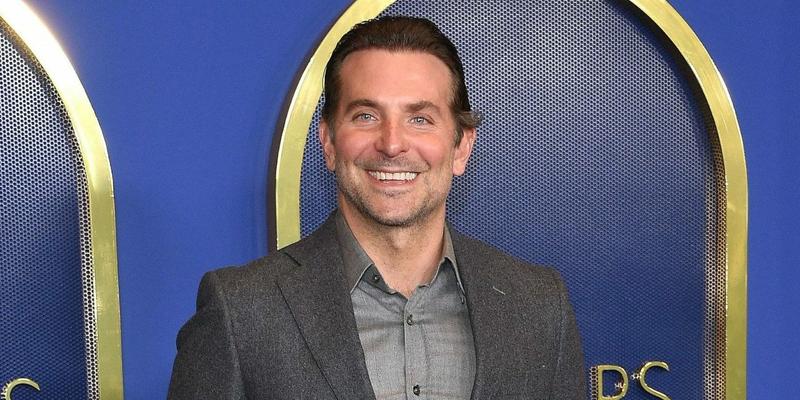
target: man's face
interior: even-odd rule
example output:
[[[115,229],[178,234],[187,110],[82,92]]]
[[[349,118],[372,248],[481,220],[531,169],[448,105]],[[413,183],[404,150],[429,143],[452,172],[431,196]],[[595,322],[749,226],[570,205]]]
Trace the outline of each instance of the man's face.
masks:
[[[340,102],[333,121],[322,121],[319,131],[327,168],[336,172],[340,207],[344,210],[358,213],[364,218],[389,226],[410,226],[428,221],[432,218],[444,218],[446,198],[451,186],[452,176],[463,174],[475,139],[475,129],[466,130],[460,144],[455,146],[456,122],[450,109],[452,78],[447,66],[434,56],[420,52],[391,52],[383,50],[361,50],[346,56],[340,71]]]

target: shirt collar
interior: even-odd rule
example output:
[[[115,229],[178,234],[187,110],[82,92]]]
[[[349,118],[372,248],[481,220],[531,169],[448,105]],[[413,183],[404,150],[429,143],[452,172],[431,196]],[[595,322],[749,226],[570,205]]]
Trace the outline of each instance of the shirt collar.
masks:
[[[344,265],[344,275],[351,294],[354,289],[368,268],[374,264],[358,242],[353,234],[341,212],[337,210],[336,215],[336,230],[337,238],[339,242]],[[464,291],[462,284],[448,227],[445,226],[444,232],[442,257],[439,262],[436,272],[433,279],[435,280],[438,275],[439,271],[446,260],[452,265],[459,288],[463,295]]]

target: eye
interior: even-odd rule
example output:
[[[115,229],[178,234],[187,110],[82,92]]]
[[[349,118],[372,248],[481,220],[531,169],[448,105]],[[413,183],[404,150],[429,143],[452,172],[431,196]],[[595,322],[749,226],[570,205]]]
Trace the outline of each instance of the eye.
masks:
[[[377,119],[372,114],[366,113],[359,113],[354,116],[353,120],[359,122],[367,122],[374,121]]]
[[[429,124],[430,122],[428,119],[422,116],[415,116],[410,119],[410,123],[420,125]]]

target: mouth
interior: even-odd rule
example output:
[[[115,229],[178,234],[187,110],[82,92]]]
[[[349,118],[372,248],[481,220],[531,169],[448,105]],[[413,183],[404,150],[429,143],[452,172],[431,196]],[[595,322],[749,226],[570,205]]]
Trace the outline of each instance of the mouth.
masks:
[[[369,175],[379,181],[386,182],[406,182],[413,181],[417,177],[418,173],[414,172],[392,172],[372,171],[368,171]]]

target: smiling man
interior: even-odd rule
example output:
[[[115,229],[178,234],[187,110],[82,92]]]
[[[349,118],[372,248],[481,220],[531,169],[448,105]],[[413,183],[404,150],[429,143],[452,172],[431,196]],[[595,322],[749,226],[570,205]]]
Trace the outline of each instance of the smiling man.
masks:
[[[475,141],[478,119],[470,108],[462,64],[452,43],[429,20],[401,17],[388,17],[361,23],[343,37],[328,63],[325,78],[325,102],[319,135],[327,167],[336,175],[338,210],[310,237],[243,267],[208,272],[200,285],[197,312],[178,334],[178,348],[169,395],[171,399],[374,399],[436,399],[533,398],[574,399],[585,398],[582,355],[574,317],[561,279],[553,270],[528,264],[479,241],[463,236],[445,224],[446,201],[454,175],[463,175]]]

